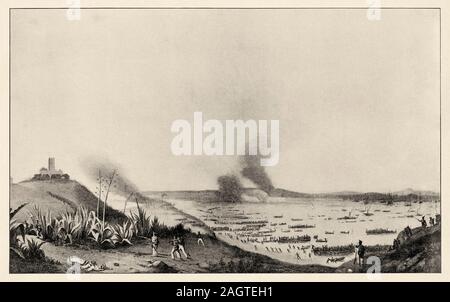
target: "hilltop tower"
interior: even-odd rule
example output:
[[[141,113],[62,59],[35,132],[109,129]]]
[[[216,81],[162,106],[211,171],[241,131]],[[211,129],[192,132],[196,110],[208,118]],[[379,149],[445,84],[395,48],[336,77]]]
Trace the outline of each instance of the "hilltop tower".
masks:
[[[51,171],[55,171],[55,159],[54,157],[50,157],[48,160],[48,170]]]
[[[39,173],[34,175],[33,180],[41,180],[60,179],[66,180],[70,179],[70,176],[62,171],[61,169],[56,169],[55,161],[55,157],[49,157],[48,160],[48,168],[42,167],[39,171]]]

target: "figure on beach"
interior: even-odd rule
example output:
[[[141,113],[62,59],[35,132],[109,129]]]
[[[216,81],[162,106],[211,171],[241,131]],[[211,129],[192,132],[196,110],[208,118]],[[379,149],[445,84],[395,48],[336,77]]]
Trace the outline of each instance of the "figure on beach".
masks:
[[[177,254],[179,256],[177,257],[181,259],[181,257],[179,249],[179,244],[178,240],[176,236],[175,235],[172,241],[171,240],[172,245],[171,256],[172,259],[176,259]]]
[[[407,238],[411,237],[413,235],[412,232],[411,227],[410,229],[409,224],[404,230]]]
[[[364,265],[365,246],[363,245],[361,240],[359,240],[358,245],[355,246],[355,254],[354,263],[355,265],[357,261],[359,266],[361,266],[363,263]]]
[[[394,239],[393,242],[393,246],[392,244],[391,250],[397,250],[400,246],[400,241],[398,239]]]
[[[425,219],[425,215],[424,217],[423,215],[421,220],[417,219],[420,223],[421,221],[421,224],[422,228],[426,228],[427,227],[427,223]]]
[[[183,236],[178,236],[180,237],[177,237],[178,244],[178,248],[179,252],[180,252],[184,255],[187,260],[189,257],[185,250],[185,241]]]
[[[204,246],[205,246],[202,236],[200,232],[198,232],[197,235],[197,244],[200,245],[200,244]]]
[[[157,250],[159,245],[159,238],[158,238],[156,233],[154,231],[153,234],[151,238],[152,248],[152,256],[157,256],[158,254]]]

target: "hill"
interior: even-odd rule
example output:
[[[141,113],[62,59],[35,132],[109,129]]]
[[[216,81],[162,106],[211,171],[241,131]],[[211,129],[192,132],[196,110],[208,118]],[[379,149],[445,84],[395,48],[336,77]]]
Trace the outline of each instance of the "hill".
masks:
[[[69,211],[73,211],[78,207],[82,206],[90,210],[96,211],[97,205],[97,197],[83,185],[74,180],[48,180],[46,181],[24,181],[17,184],[12,184],[10,192],[10,208],[14,209],[24,203],[29,203],[24,209],[30,211],[36,206],[45,211],[49,210],[57,215]],[[121,220],[125,216],[120,212],[107,206],[106,215],[106,220],[113,221]],[[22,211],[18,213],[17,219],[22,220],[30,218],[28,211]],[[104,206],[101,201],[101,208]]]
[[[412,229],[412,236],[407,238],[404,231],[400,232],[397,238],[400,242],[400,246],[396,249],[378,253],[367,254],[366,259],[371,256],[376,256],[380,258],[381,262],[381,273],[441,273],[441,225],[436,225],[425,228],[419,227]],[[363,267],[359,267],[352,262],[354,261],[349,261],[336,269],[336,272],[349,272],[362,273],[366,272],[370,265],[366,265]]]
[[[385,193],[371,192],[363,193],[352,191],[347,191],[328,193],[305,193],[288,190],[280,188],[274,188],[269,195],[270,197],[291,198],[330,198],[354,201],[391,203],[398,202],[409,202],[430,201],[439,200],[439,193],[428,191],[417,191],[410,189],[393,193]],[[181,190],[179,191],[147,191],[143,192],[144,195],[155,198],[184,199],[188,200],[214,202],[218,200],[218,190],[202,190],[198,191],[190,190]],[[253,188],[243,188],[243,194],[250,196],[258,195],[258,191],[263,192],[259,189]]]
[[[191,190],[182,190],[178,191],[146,191],[142,193],[150,198],[163,199],[167,198],[172,199],[182,199],[200,201],[217,201],[217,190],[201,190],[197,191]]]
[[[416,190],[409,188],[403,190],[394,192],[392,194],[401,196],[404,195],[409,195],[411,194],[420,196],[423,195],[428,196],[432,196],[436,197],[440,194],[432,191],[422,191]]]
[[[313,194],[303,193],[292,191],[280,188],[275,188],[275,189],[271,191],[270,196],[273,197],[295,198],[313,198],[314,196]]]

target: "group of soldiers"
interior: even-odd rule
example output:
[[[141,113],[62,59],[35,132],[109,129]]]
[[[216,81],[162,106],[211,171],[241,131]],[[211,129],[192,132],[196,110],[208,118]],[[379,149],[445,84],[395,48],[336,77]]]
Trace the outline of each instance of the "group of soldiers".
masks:
[[[440,215],[436,215],[436,217],[429,216],[429,222],[428,224],[424,216],[421,217],[423,218],[417,220],[421,223],[421,227],[424,229],[428,227],[428,225],[433,226],[437,224],[440,224]],[[408,226],[404,228],[404,235],[402,239],[407,240],[414,235],[413,234],[412,230],[409,225]],[[401,243],[400,239],[396,238],[393,242],[392,249],[396,250],[400,247]]]
[[[189,256],[185,249],[185,241],[184,237],[176,234],[170,242],[172,246],[171,252],[170,252],[172,260],[173,259],[182,259],[182,255],[186,258],[184,259],[189,259]],[[154,231],[153,234],[151,238],[152,250],[152,256],[158,256],[158,253],[159,239],[156,233]],[[200,233],[200,231],[197,235],[197,244],[205,246],[203,239]]]

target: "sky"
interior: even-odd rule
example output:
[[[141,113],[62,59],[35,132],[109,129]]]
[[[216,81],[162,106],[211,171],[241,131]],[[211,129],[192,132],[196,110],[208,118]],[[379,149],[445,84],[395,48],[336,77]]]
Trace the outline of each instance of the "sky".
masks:
[[[47,164],[47,157],[55,157],[57,166],[84,184],[92,185],[83,164],[86,158],[105,158],[120,165],[120,170],[142,190],[215,189],[219,175],[239,172],[238,158],[233,156],[174,156],[169,148],[175,135],[170,130],[173,121],[178,119],[193,120],[194,111],[202,111],[204,120],[280,120],[280,156],[278,165],[265,169],[275,186],[303,192],[329,192],[346,190],[387,192],[408,188],[439,191],[439,10],[382,10],[380,21],[368,21],[365,10],[163,10],[82,10],[80,21],[68,21],[65,10],[38,10],[24,9],[11,12],[11,175],[16,182],[28,178]]]

